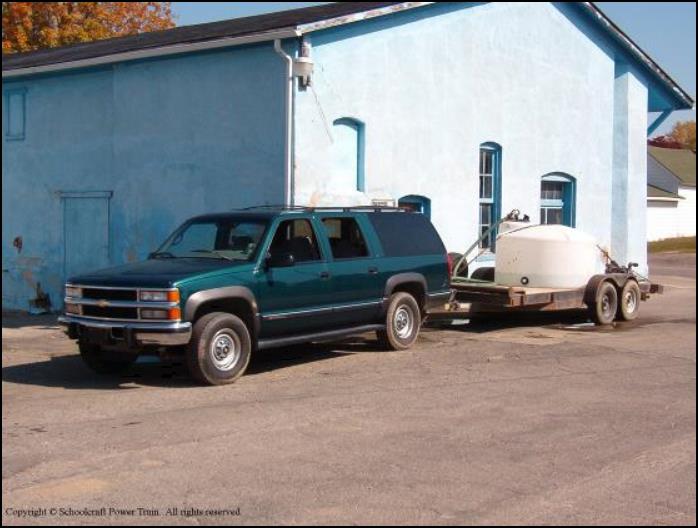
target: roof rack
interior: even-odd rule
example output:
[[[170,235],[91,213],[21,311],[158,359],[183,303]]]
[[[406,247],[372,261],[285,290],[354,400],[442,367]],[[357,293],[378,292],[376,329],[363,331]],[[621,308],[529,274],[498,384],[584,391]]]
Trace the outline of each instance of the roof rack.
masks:
[[[360,211],[382,212],[386,211],[395,212],[412,212],[408,209],[403,207],[368,205],[346,206],[292,206],[280,204],[262,204],[264,205],[251,206],[233,210],[242,211],[246,211],[262,209],[268,210],[293,211],[313,212],[318,211],[339,211],[343,212]]]

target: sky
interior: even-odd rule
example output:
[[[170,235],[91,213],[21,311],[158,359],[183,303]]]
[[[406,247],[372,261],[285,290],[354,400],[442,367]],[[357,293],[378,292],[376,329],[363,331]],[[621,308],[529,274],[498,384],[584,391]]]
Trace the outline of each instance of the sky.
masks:
[[[596,5],[603,11],[646,52],[683,88],[695,98],[696,90],[696,2],[597,2]],[[177,25],[186,25],[253,15],[262,13],[317,5],[324,2],[172,2],[172,9],[177,18]],[[673,113],[654,134],[658,135],[668,132],[677,120],[695,120],[695,109]]]

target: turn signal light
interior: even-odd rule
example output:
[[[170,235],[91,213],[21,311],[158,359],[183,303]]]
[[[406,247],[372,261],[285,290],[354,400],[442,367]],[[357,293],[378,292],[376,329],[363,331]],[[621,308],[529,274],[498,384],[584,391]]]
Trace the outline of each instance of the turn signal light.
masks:
[[[176,308],[170,308],[168,312],[168,319],[173,320],[177,320],[181,319],[181,311],[179,307],[174,307]]]

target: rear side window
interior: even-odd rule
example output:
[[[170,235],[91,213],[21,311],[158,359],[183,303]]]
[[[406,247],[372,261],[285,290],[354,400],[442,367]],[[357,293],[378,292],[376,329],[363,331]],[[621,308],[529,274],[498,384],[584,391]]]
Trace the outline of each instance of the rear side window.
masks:
[[[365,257],[368,256],[368,251],[365,241],[358,224],[354,218],[348,217],[337,217],[335,218],[323,218],[322,222],[325,228],[329,241],[332,253],[334,259],[344,259]]]
[[[446,250],[436,230],[427,218],[421,214],[411,213],[385,212],[383,213],[368,213],[369,218],[376,232],[384,252],[385,256],[392,257],[445,254]]]

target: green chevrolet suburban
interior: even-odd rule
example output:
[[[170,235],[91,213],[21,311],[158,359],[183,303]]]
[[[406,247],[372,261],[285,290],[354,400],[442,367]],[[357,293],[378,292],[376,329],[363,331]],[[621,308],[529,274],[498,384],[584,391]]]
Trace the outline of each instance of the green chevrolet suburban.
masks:
[[[186,221],[148,259],[71,278],[65,285],[65,314],[58,318],[70,338],[77,340],[81,356],[89,367],[100,373],[116,373],[126,368],[141,354],[183,352],[192,376],[207,385],[231,383],[243,374],[254,350],[313,341],[324,341],[375,330],[382,345],[391,350],[407,349],[416,340],[424,314],[433,306],[445,303],[450,296],[447,254],[440,237],[424,215],[393,208],[282,208],[260,207],[224,213],[199,216]]]

